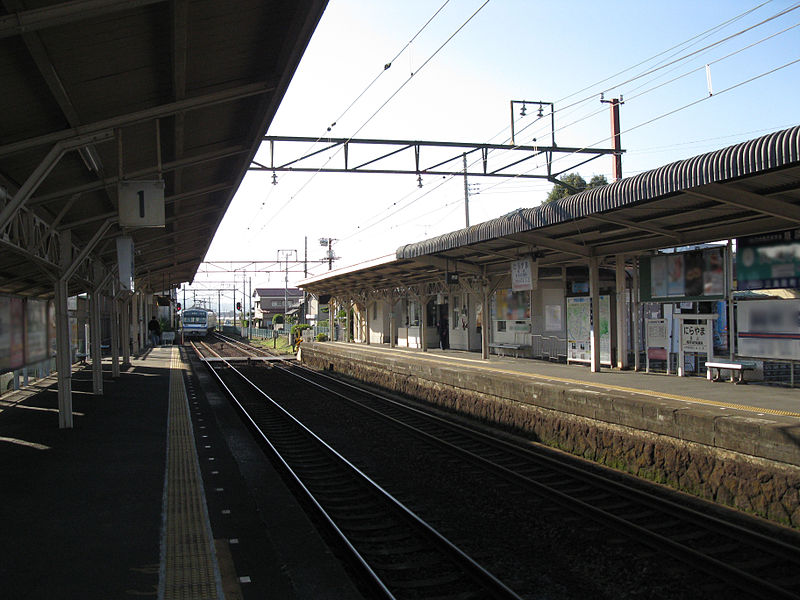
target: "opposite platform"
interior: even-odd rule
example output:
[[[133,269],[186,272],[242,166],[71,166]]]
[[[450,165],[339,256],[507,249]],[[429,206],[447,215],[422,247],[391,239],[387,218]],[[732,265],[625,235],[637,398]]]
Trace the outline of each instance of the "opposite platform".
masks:
[[[712,382],[703,378],[650,375],[628,371],[605,370],[594,374],[586,367],[555,364],[542,361],[492,356],[490,360],[482,360],[478,354],[458,351],[421,351],[351,343],[310,342],[301,345],[300,360],[314,368],[332,370],[519,433],[532,440],[730,506],[734,506],[786,525],[800,526],[800,390],[751,384],[745,386]]]

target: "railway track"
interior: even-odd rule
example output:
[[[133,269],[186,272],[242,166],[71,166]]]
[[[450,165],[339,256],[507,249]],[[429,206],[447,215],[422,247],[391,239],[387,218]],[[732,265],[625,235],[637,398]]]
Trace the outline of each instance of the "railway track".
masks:
[[[428,524],[414,514],[278,405],[230,363],[221,362],[209,367],[264,447],[281,466],[287,476],[304,496],[306,505],[312,508],[350,558],[350,564],[360,572],[360,578],[367,583],[375,597],[387,598],[488,599],[520,599],[516,594]],[[210,345],[195,345],[195,349],[210,352]]]
[[[417,409],[367,389],[294,365],[272,370],[272,377],[284,377],[313,387],[410,433],[473,466],[503,478],[511,485],[548,499],[558,506],[619,532],[632,540],[677,559],[718,579],[725,584],[759,598],[800,598],[800,537],[782,529],[779,535],[772,535],[731,521],[665,496],[657,486],[632,485],[616,478],[610,478],[581,463],[543,449],[515,445]]]

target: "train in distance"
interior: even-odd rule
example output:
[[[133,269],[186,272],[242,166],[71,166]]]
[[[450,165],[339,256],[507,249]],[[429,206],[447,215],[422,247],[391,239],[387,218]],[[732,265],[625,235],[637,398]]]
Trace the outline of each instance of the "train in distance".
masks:
[[[215,330],[217,325],[217,316],[214,311],[197,306],[184,310],[181,316],[183,334],[184,338],[189,337],[202,337]]]

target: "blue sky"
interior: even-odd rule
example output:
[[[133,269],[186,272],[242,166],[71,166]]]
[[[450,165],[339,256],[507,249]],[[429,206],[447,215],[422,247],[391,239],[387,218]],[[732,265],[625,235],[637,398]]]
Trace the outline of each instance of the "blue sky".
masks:
[[[609,110],[599,97],[625,97],[621,112],[624,177],[800,123],[800,61],[800,44],[800,3],[726,0],[652,2],[625,0],[602,2],[583,0],[545,3],[521,0],[331,0],[268,133],[287,136],[321,136],[505,143],[509,139],[510,100],[554,101],[557,145],[610,147]],[[464,227],[463,179],[423,178],[422,189],[413,175],[363,175],[278,173],[278,185],[272,185],[271,173],[248,173],[212,244],[206,260],[276,260],[279,250],[296,249],[301,259],[307,235],[310,260],[323,258],[320,237],[334,237],[340,267],[395,252],[396,247]],[[481,192],[470,197],[470,220],[473,225],[521,207],[539,205],[553,185],[544,181],[483,179],[471,178]],[[576,170],[587,180],[597,173],[611,178],[611,158],[602,157]],[[283,286],[284,274],[253,275],[253,286]],[[550,135],[533,125],[518,136],[517,143],[531,143],[532,137]],[[709,97],[705,64],[710,64],[713,95]],[[341,166],[342,157],[330,154],[331,165]],[[528,116],[515,124],[518,131],[530,123]],[[270,163],[265,147],[257,159]],[[209,276],[198,274],[197,290]],[[422,26],[444,5],[427,27]]]

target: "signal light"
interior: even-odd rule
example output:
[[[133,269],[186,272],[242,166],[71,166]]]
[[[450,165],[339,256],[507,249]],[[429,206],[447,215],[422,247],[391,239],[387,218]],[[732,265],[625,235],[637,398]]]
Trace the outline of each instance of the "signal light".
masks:
[[[176,312],[179,312],[181,309],[181,303],[177,303],[176,306]]]
[[[237,310],[241,311],[242,307],[241,306],[241,302],[237,302],[236,305],[236,310]]]

